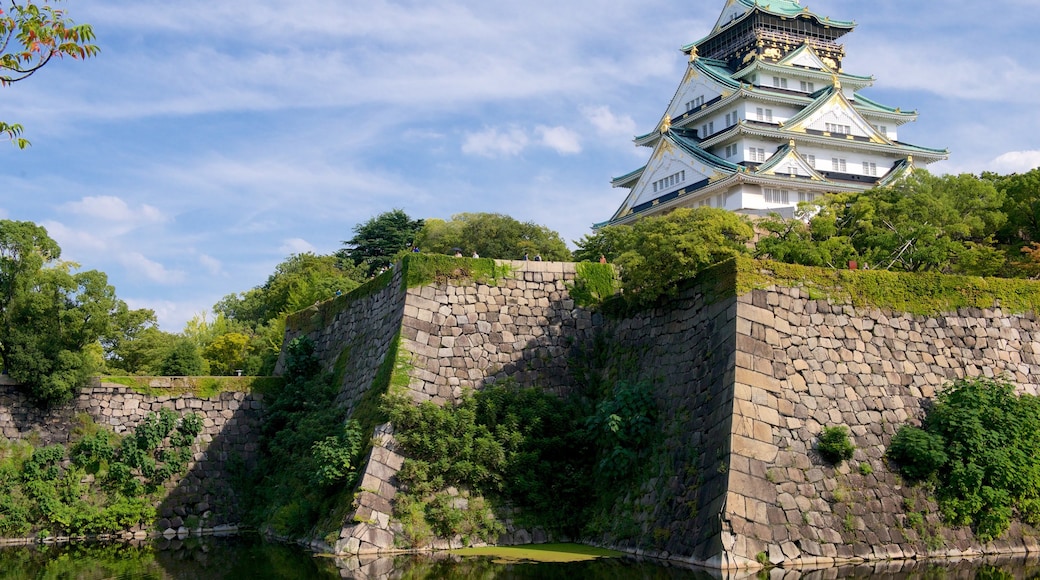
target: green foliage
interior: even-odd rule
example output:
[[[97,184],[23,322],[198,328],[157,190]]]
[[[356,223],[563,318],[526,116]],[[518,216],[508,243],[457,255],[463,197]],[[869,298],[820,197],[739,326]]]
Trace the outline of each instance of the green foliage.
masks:
[[[631,383],[620,380],[614,387],[612,395],[599,403],[591,417],[587,418],[586,425],[591,437],[597,442],[600,452],[597,468],[597,475],[609,481],[617,481],[627,479],[645,458],[657,434],[656,424],[657,410],[652,391],[652,385],[648,383]]]
[[[76,25],[66,14],[65,10],[54,7],[60,0],[45,0],[41,2],[29,2],[11,1],[6,11],[0,11],[0,88],[25,79],[43,67],[55,57],[61,58],[67,56],[74,59],[83,59],[97,55],[100,49],[93,44],[94,34],[91,26],[86,24]],[[17,146],[23,149],[29,146],[29,141],[21,137],[23,129],[20,124],[0,121],[0,135],[6,136]]]
[[[491,258],[459,258],[437,254],[414,254],[408,254],[401,263],[405,273],[404,284],[408,287],[415,287],[435,282],[443,283],[449,280],[474,280],[482,283],[493,284],[499,279],[506,277],[511,273],[511,269],[505,265],[499,265]]]
[[[0,337],[0,357],[4,368],[14,380],[29,386],[29,394],[37,404],[46,406],[63,403],[71,399],[76,389],[85,384],[100,363],[91,350],[99,340],[117,333],[114,323],[127,306],[117,299],[104,274],[96,271],[73,272],[74,264],[59,261],[60,249],[43,228],[32,223],[0,220]]]
[[[578,262],[587,262],[598,263],[601,256],[609,262],[613,262],[633,245],[631,238],[634,230],[629,226],[605,226],[585,235],[579,240],[575,242],[577,248],[573,253],[573,261]]]
[[[509,216],[495,213],[460,213],[452,216],[450,220],[428,219],[416,236],[415,245],[427,253],[453,255],[458,251],[468,258],[475,252],[482,258],[520,260],[527,254],[531,260],[540,255],[544,261],[568,261],[572,256],[560,234],[546,227],[530,222],[521,222]]]
[[[363,436],[357,421],[348,420],[344,426],[342,432],[335,436],[329,436],[312,444],[312,451],[317,468],[313,478],[316,485],[323,486],[329,486],[355,476],[357,467],[356,463],[361,452]]]
[[[205,374],[205,362],[196,344],[187,338],[177,339],[175,344],[162,361],[158,369],[160,374],[164,376],[196,376]]]
[[[330,375],[322,373],[312,342],[306,338],[296,338],[287,345],[285,384],[281,389],[266,396],[267,414],[261,430],[258,467],[244,483],[243,491],[252,523],[258,527],[269,526],[282,535],[300,537],[309,532],[322,517],[335,509],[344,490],[352,487],[357,465],[365,447],[364,426],[346,420],[344,408],[336,404],[337,386]]]
[[[777,285],[789,285],[800,286],[815,296],[850,303],[858,307],[867,306],[925,315],[954,311],[960,308],[991,308],[998,303],[1005,313],[1040,312],[1040,284],[1030,280],[968,277],[927,272],[913,274],[875,270],[860,270],[854,271],[805,267],[796,265],[739,258],[720,265],[705,273],[717,281],[724,295],[741,295],[756,289]]]
[[[211,324],[196,324],[201,332],[195,333],[198,341],[216,374],[231,374],[239,368],[247,374],[271,374],[282,346],[287,315],[356,289],[366,278],[366,268],[358,267],[336,256],[304,253],[292,255],[277,266],[265,283],[242,293],[227,295],[212,307],[218,318]]]
[[[660,298],[674,296],[678,291],[680,281],[691,278],[711,266],[748,252],[746,245],[753,236],[753,230],[746,220],[734,213],[719,209],[702,207],[697,209],[681,208],[666,215],[644,218],[632,226],[615,226],[619,228],[631,228],[630,232],[621,234],[615,229],[609,230],[612,243],[625,244],[615,250],[621,252],[614,260],[619,267],[625,298],[629,303],[639,306],[650,306]]]
[[[953,525],[971,525],[980,539],[986,541],[999,537],[1016,514],[1023,520],[1036,521],[1040,485],[1040,399],[1030,395],[1015,396],[1013,384],[1002,380],[977,378],[959,380],[940,392],[925,418],[923,428],[905,426],[900,429],[889,448],[888,455],[908,478],[925,480],[933,484],[943,519]]]
[[[995,236],[1009,219],[1004,210],[1005,196],[988,180],[969,175],[934,177],[926,171],[919,170],[892,184],[858,193],[830,196],[810,206],[802,208],[802,214],[792,221],[773,216],[758,223],[766,233],[756,246],[756,256],[798,264],[842,268],[852,259],[870,268],[916,272],[933,271],[974,275],[993,275],[1004,270],[1007,254],[995,246]]]
[[[340,257],[348,260],[357,266],[363,266],[370,276],[391,265],[394,257],[411,246],[423,225],[423,220],[413,220],[400,208],[383,213],[355,226],[353,230],[355,234],[351,239],[343,242],[346,247],[337,253]]]
[[[600,305],[604,301],[615,296],[619,290],[616,270],[609,264],[603,264],[596,262],[581,262],[576,265],[576,277],[574,283],[570,289],[570,294],[577,305],[588,308]]]
[[[35,530],[41,533],[97,534],[129,529],[152,520],[155,515],[153,492],[174,475],[184,472],[191,457],[191,449],[202,428],[202,418],[190,413],[179,420],[176,413],[165,409],[163,413],[150,415],[125,439],[81,417],[68,453],[62,445],[34,448],[28,445],[0,444],[0,536],[24,536]]]
[[[537,389],[520,388],[507,381],[463,397],[456,405],[415,404],[404,395],[389,395],[384,400],[387,414],[394,425],[397,437],[410,456],[397,476],[407,487],[410,502],[395,508],[396,517],[418,531],[415,538],[421,538],[429,526],[444,531],[448,516],[435,500],[447,487],[458,487],[488,498],[507,498],[541,525],[578,532],[583,524],[583,512],[591,501],[591,476],[593,451],[583,428],[580,407]],[[560,518],[560,505],[568,506],[567,517]],[[490,519],[483,519],[487,533]],[[418,512],[424,513],[425,520],[419,521]]]
[[[855,449],[849,437],[849,432],[847,426],[840,426],[824,427],[819,437],[817,445],[817,449],[823,458],[827,461],[833,464],[837,464],[852,458]]]

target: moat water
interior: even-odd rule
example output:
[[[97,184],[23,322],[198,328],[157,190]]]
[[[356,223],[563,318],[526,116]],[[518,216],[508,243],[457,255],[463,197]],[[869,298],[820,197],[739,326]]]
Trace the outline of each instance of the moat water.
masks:
[[[1040,559],[991,559],[986,561],[886,563],[815,570],[790,570],[776,569],[754,573],[726,574],[628,558],[605,559],[572,563],[501,563],[488,558],[402,556],[384,559],[346,560],[317,556],[297,547],[263,541],[254,537],[196,539],[150,542],[136,545],[117,543],[0,549],[0,579],[235,579],[252,580],[275,579],[324,579],[355,578],[360,580],[425,579],[452,580],[540,579],[593,580],[673,580],[688,579],[835,580],[843,578],[922,579],[985,579],[1040,578]]]

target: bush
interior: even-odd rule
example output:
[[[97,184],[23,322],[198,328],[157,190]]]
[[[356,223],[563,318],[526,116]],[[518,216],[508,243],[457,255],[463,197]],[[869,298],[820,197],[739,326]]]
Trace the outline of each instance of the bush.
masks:
[[[818,441],[817,449],[822,457],[827,461],[833,464],[838,464],[852,458],[854,453],[855,448],[849,438],[849,432],[847,426],[836,426],[832,427],[824,427]]]
[[[911,479],[925,480],[933,484],[940,511],[945,521],[953,525],[972,525],[980,541],[988,541],[1002,535],[1015,515],[1027,522],[1038,522],[1040,492],[1040,399],[1029,395],[1015,396],[1013,384],[1003,380],[975,378],[956,381],[937,396],[920,429],[908,426],[900,429],[889,448],[888,457],[897,463],[902,474]]]
[[[946,443],[942,437],[913,426],[902,426],[893,438],[886,455],[892,460],[897,463],[902,474],[910,479],[917,480],[927,479],[937,472],[947,461],[948,457],[944,450]]]

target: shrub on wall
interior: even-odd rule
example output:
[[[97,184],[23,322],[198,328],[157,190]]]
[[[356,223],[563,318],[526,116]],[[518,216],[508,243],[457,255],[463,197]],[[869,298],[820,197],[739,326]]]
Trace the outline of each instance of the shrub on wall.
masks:
[[[0,447],[0,536],[19,537],[34,531],[43,534],[97,534],[129,529],[150,522],[155,516],[154,501],[158,500],[164,483],[187,468],[195,441],[202,429],[202,419],[194,413],[179,417],[173,410],[164,409],[159,414],[151,413],[129,436],[121,437],[96,424],[87,416],[81,416],[69,449],[61,445],[34,448],[28,443],[3,443]]]
[[[854,453],[855,448],[849,438],[849,429],[845,426],[824,427],[818,440],[817,449],[822,457],[827,461],[833,464],[838,464],[852,458]]]
[[[1040,525],[1040,419],[1040,398],[1029,395],[1015,396],[1014,384],[1002,379],[973,378],[957,380],[938,394],[921,427],[903,426],[894,437],[887,454],[904,476],[933,485],[943,520],[952,525],[971,525],[981,541],[988,541],[1000,536],[1008,527],[1012,518],[1016,517],[1033,525]]]

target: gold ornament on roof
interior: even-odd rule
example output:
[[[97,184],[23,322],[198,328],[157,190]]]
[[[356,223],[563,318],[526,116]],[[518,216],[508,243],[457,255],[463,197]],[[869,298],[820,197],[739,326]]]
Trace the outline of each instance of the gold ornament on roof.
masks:
[[[672,121],[670,115],[666,115],[662,121],[660,128],[660,132],[663,133],[669,132]]]
[[[841,89],[842,87],[840,80],[837,75],[832,75],[833,85],[835,89]]]
[[[693,47],[690,52],[689,55],[689,61],[693,61],[697,59],[699,55],[697,47]]]

